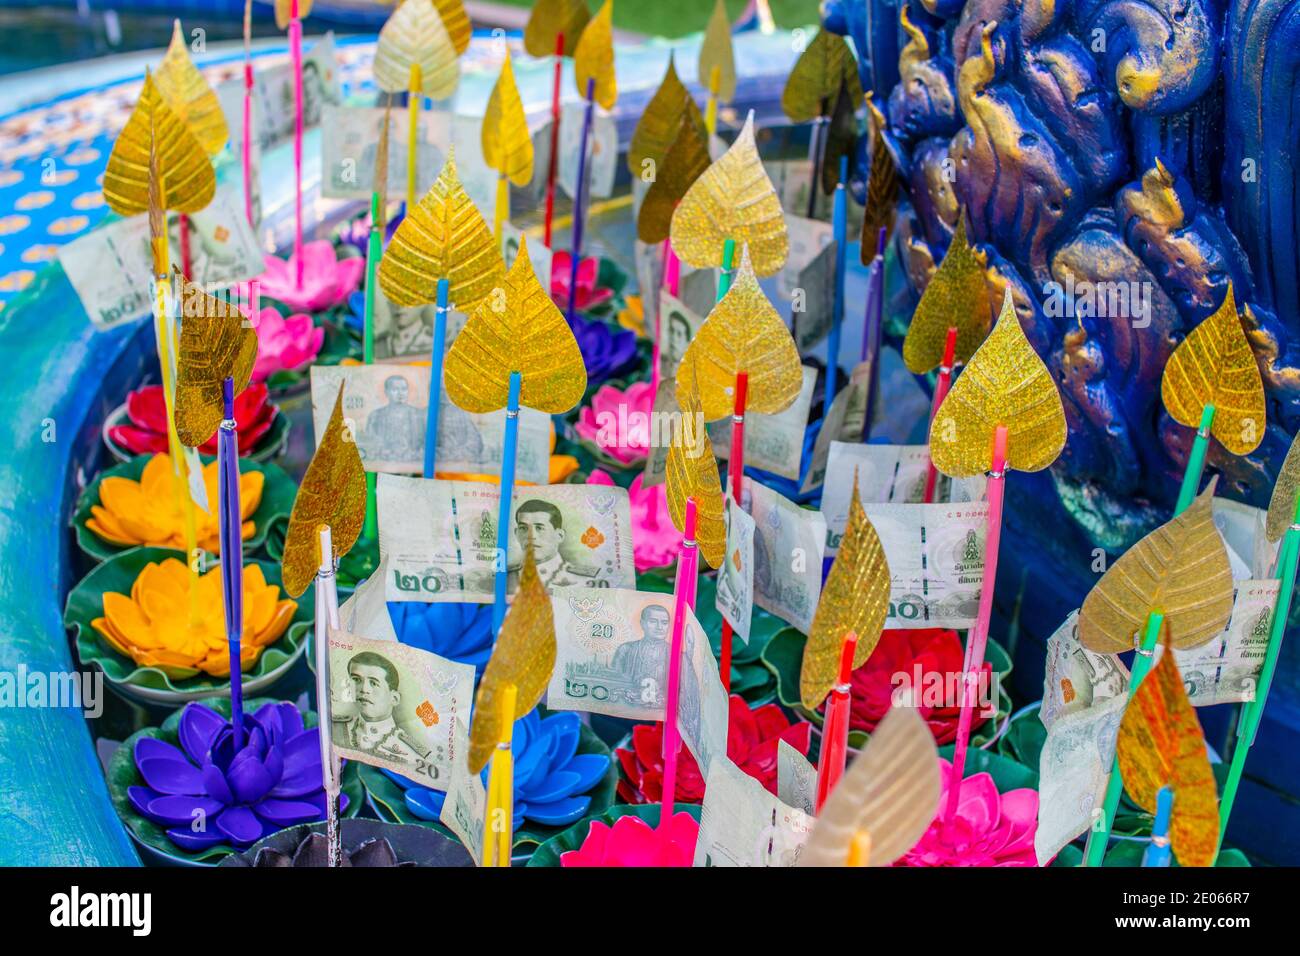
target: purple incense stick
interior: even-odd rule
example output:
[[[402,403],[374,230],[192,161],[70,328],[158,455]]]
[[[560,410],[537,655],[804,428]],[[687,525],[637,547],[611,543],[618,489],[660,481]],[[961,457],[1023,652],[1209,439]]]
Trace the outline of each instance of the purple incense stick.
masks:
[[[579,265],[581,254],[585,210],[584,203],[588,142],[594,115],[594,77],[589,77],[587,82],[585,115],[582,129],[577,180],[574,200],[570,282],[566,316],[570,324],[575,321]]]
[[[887,232],[885,227],[881,227],[878,233],[876,253],[871,263],[866,298],[862,344],[862,361],[870,359],[866,403],[863,425],[862,438],[863,443],[869,442],[877,388],[879,364],[883,333],[883,298],[884,266],[883,259]]]
[[[223,418],[218,431],[219,482],[218,494],[219,530],[225,623],[229,649],[232,722],[235,750],[241,749],[243,742],[242,671],[241,666],[242,618],[242,545],[237,436],[233,408],[234,396],[233,379],[227,376],[223,381]]]

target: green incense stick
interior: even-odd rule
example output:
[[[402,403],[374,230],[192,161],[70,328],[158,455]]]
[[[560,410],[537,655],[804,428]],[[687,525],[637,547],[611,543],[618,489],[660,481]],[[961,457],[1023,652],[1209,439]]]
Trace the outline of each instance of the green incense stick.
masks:
[[[730,288],[734,273],[735,241],[728,237],[724,243],[722,264],[718,280],[717,301],[721,301]]]
[[[1189,455],[1175,509],[1175,514],[1181,514],[1194,500],[1199,489],[1209,442],[1211,428],[1215,413],[1215,405],[1208,403],[1203,407],[1201,419]]]
[[[381,198],[378,192],[373,192],[371,202],[371,226],[368,239],[363,321],[363,360],[366,365],[374,363],[374,308],[377,291],[377,271],[383,250],[379,215]],[[367,498],[363,535],[367,540],[374,540],[377,535],[376,494],[376,475],[372,472],[366,472]]]

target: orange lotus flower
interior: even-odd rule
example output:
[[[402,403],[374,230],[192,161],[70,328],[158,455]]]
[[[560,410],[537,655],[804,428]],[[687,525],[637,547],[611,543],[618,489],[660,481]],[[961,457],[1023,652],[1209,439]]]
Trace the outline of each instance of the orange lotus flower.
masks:
[[[192,577],[186,565],[173,557],[145,565],[133,584],[130,596],[106,591],[103,595],[104,616],[92,620],[92,626],[112,647],[142,666],[156,667],[174,679],[184,679],[202,672],[219,677],[229,677],[230,670],[219,565],[197,578],[192,624],[190,592]],[[258,564],[248,564],[243,571],[243,629],[240,666],[246,671],[256,663],[263,649],[276,641],[286,630],[297,608],[293,600],[282,599],[279,586],[267,583]]]
[[[115,545],[130,547],[145,545],[185,550],[185,516],[174,492],[171,459],[167,454],[156,454],[146,465],[139,481],[119,476],[106,477],[99,485],[99,503],[91,508],[92,515],[86,526],[102,539]],[[218,495],[218,462],[214,460],[203,468],[203,479],[212,513],[194,508],[198,547],[219,554],[219,526],[216,510]],[[240,497],[243,539],[248,539],[255,533],[255,523],[249,519],[260,503],[264,485],[264,475],[256,470],[240,474]]]

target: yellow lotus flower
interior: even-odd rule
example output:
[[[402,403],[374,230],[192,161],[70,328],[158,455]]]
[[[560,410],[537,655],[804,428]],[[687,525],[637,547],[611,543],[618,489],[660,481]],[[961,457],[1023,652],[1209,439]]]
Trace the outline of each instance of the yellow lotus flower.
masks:
[[[146,465],[139,481],[119,476],[106,477],[99,486],[99,504],[93,506],[86,526],[103,540],[115,545],[130,547],[145,545],[185,550],[185,517],[174,492],[171,459],[166,453],[153,455]],[[215,507],[218,497],[218,462],[214,460],[203,468],[203,479],[212,513],[194,507],[198,547],[213,553],[219,553],[219,525]],[[240,497],[243,539],[248,539],[255,533],[255,523],[249,519],[261,501],[265,478],[261,472],[249,471],[240,475]]]
[[[219,565],[197,578],[195,601],[196,621],[191,625],[191,575],[184,562],[170,558],[146,565],[134,581],[130,596],[106,591],[103,595],[104,616],[92,620],[92,626],[112,647],[142,666],[155,666],[174,679],[184,679],[202,672],[218,677],[229,677],[230,667]],[[297,608],[293,600],[282,599],[279,586],[267,583],[259,565],[248,564],[243,571],[243,629],[240,666],[246,671],[256,663],[263,649],[276,641],[286,630]]]
[[[625,298],[625,308],[618,313],[617,320],[621,327],[635,332],[640,338],[645,336],[644,304],[641,295],[630,295]]]

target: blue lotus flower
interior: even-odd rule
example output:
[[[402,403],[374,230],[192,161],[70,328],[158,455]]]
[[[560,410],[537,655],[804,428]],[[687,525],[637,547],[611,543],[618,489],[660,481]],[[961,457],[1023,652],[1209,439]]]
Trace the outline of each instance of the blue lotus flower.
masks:
[[[513,827],[518,828],[526,820],[545,826],[567,826],[586,815],[592,799],[587,793],[608,773],[612,759],[606,754],[577,754],[581,724],[578,714],[571,712],[556,713],[543,719],[534,709],[514,724],[512,747],[514,756],[514,788]],[[419,819],[438,821],[446,797],[445,793],[426,788],[402,776],[383,769],[386,775],[404,788],[406,806]],[[488,771],[486,767],[480,776],[486,786]]]
[[[365,291],[359,290],[349,294],[348,300],[349,312],[343,315],[343,323],[345,328],[360,335],[364,333]]]
[[[401,643],[434,653],[449,660],[471,664],[476,668],[476,682],[490,657],[494,641],[492,630],[492,604],[425,603],[417,602],[389,602],[387,606],[396,633]]]

